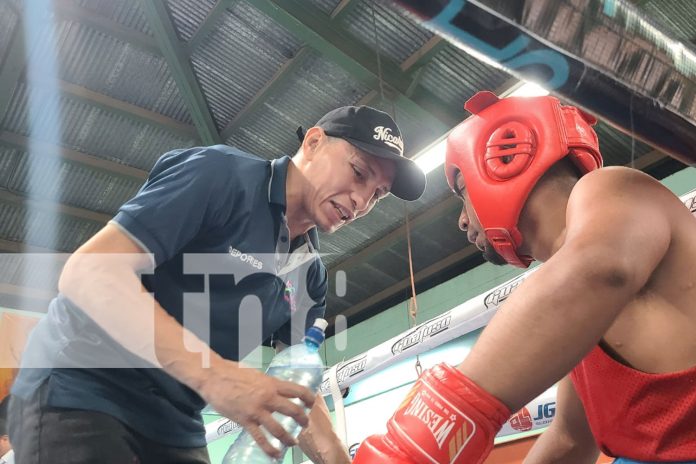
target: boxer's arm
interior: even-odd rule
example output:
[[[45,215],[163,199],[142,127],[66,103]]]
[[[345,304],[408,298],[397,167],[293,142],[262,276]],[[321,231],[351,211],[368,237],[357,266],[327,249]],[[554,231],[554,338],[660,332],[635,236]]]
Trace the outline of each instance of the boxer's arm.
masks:
[[[351,460],[343,444],[337,434],[335,433],[327,405],[321,395],[317,395],[313,406],[309,414],[309,425],[303,429],[298,438],[299,446],[312,462],[318,464],[349,464]]]
[[[468,356],[459,367],[460,371],[513,410],[517,410],[565,375],[596,345],[620,312],[641,290],[668,249],[671,235],[670,216],[676,209],[678,201],[668,190],[644,174],[611,168],[590,173],[583,177],[574,188],[567,207],[565,239],[554,256],[513,292],[484,331]]]
[[[551,425],[537,440],[523,464],[595,464],[599,455],[599,450],[589,427],[583,406],[577,395],[569,377],[565,377],[558,385],[556,415]]]

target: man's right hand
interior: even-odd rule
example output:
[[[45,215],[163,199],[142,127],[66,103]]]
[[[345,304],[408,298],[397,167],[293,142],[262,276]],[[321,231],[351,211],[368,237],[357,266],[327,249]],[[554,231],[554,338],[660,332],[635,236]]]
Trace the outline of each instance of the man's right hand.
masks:
[[[302,427],[307,427],[309,420],[304,408],[311,408],[315,400],[315,394],[307,388],[288,381],[283,381],[266,375],[257,370],[232,361],[218,360],[206,371],[205,376],[196,390],[216,411],[240,424],[256,441],[266,454],[278,458],[280,452],[269,443],[261,427],[289,447],[298,443],[271,415],[275,412],[291,417]],[[297,404],[301,402],[293,399],[299,399],[305,405]]]

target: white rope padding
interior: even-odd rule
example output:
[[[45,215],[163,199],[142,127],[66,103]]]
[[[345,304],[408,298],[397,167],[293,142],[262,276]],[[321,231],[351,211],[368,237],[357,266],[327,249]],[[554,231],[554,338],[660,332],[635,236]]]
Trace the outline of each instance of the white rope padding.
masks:
[[[483,327],[488,323],[501,304],[506,300],[513,290],[538,268],[528,271],[433,318],[362,353],[336,365],[325,372],[323,381],[320,387],[320,394],[326,396],[331,393],[330,376],[334,371],[339,391],[403,359],[412,357]],[[206,439],[209,443],[238,429],[239,425],[225,418],[206,424]],[[540,407],[555,401],[555,389],[550,389],[526,406],[533,418]],[[496,438],[504,441],[504,437],[519,433],[521,428],[513,423],[516,415],[503,426]],[[696,188],[680,198],[691,212],[696,215]],[[532,428],[524,431],[547,427],[551,419],[545,420],[534,421]]]
[[[325,377],[328,376],[331,395],[334,404],[335,422],[334,426],[335,432],[341,441],[346,451],[348,450],[347,425],[346,427],[345,407],[342,394],[339,385],[337,375],[337,369],[338,365],[333,365],[327,372]]]

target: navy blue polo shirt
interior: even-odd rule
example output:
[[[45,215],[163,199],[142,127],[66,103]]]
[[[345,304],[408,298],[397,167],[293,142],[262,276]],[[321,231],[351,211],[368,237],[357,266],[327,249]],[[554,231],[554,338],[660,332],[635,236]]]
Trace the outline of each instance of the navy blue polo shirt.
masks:
[[[324,315],[327,284],[327,272],[316,251],[318,245],[316,228],[291,242],[285,216],[286,184],[289,156],[269,162],[226,145],[170,151],[160,158],[139,193],[120,208],[112,222],[154,258],[154,273],[142,277],[143,284],[166,311],[204,340],[209,340],[212,349],[227,359],[240,360],[265,340],[277,339],[287,344],[297,343],[305,328]],[[124,360],[130,355],[64,296],[58,295],[30,337],[26,350],[27,358],[56,361],[52,369],[21,369],[11,393],[27,398],[47,379],[44,400],[47,405],[100,411],[114,416],[148,438],[166,445],[185,447],[205,446],[204,428],[200,412],[205,405],[200,396],[158,368],[64,368],[69,357],[79,358],[79,353],[103,353]]]

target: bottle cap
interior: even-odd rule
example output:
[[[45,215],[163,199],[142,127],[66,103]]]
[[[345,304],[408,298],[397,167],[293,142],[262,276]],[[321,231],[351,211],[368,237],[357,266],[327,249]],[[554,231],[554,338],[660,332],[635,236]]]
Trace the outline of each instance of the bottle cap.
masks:
[[[304,339],[308,339],[313,341],[320,346],[325,340],[325,335],[324,331],[328,325],[327,321],[321,318],[316,318],[312,326],[306,331]]]
[[[325,331],[328,326],[328,321],[322,318],[318,318],[314,320],[313,326],[319,328],[322,332],[326,332]]]

